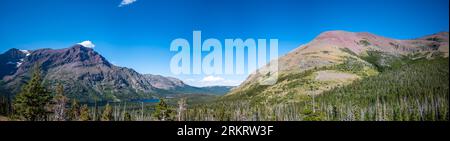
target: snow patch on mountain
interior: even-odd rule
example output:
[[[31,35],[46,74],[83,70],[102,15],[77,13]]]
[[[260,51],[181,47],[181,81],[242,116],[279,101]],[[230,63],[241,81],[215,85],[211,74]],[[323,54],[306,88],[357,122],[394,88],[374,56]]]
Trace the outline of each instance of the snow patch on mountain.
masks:
[[[24,62],[17,62],[17,63],[16,67],[20,67],[20,65]]]
[[[25,56],[29,56],[31,54],[30,51],[26,50],[19,50],[23,53],[27,55]]]

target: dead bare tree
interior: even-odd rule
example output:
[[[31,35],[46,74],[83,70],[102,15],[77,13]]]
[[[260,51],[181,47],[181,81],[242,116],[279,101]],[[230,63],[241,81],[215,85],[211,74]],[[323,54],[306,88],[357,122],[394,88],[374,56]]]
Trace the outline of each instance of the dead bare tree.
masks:
[[[66,113],[67,111],[65,107],[68,100],[68,98],[64,96],[64,89],[62,85],[63,84],[58,84],[57,88],[56,89],[56,95],[53,100],[54,103],[53,108],[54,116],[54,120],[59,121],[65,121],[66,119]]]
[[[180,121],[186,120],[185,119],[184,116],[185,118],[184,114],[187,108],[186,99],[187,98],[181,98],[178,102],[177,116],[177,120]]]

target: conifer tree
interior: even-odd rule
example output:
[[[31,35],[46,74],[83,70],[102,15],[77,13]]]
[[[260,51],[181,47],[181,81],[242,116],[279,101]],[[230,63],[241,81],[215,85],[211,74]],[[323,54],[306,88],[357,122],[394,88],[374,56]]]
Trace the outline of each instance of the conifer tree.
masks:
[[[80,114],[80,121],[87,121],[91,120],[91,118],[89,114],[89,110],[87,105],[85,104],[81,107]]]
[[[163,121],[171,120],[170,115],[171,117],[172,111],[168,106],[163,99],[160,99],[159,103],[156,105],[156,109],[153,115],[153,117],[157,118],[158,120]]]
[[[26,120],[33,121],[46,120],[51,111],[49,108],[52,98],[50,94],[42,84],[42,82],[39,65],[36,65],[31,79],[27,84],[22,87],[22,91],[16,97],[13,105],[15,111],[18,116]]]
[[[124,117],[124,121],[132,121],[131,115],[127,112],[125,112]]]
[[[74,99],[72,103],[72,105],[69,111],[69,115],[68,116],[69,120],[74,121],[75,121],[79,120],[80,112],[80,107],[77,101]]]
[[[112,121],[113,119],[113,113],[112,108],[109,104],[109,102],[105,107],[105,108],[102,114],[101,120],[104,121]]]
[[[8,115],[10,111],[9,112],[10,106],[10,102],[8,97],[2,96],[0,96],[0,115]],[[0,95],[2,95],[2,93],[0,93]]]

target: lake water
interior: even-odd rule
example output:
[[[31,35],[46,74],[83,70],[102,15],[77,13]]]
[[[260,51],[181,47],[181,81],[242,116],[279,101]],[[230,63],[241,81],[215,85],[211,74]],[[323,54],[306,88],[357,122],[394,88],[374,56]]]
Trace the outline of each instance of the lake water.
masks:
[[[135,100],[131,100],[131,102],[137,102],[152,103],[157,103],[161,100],[157,99],[139,99]]]
[[[103,101],[91,102],[80,102],[79,104],[81,105],[86,104],[90,107],[97,105],[98,106],[104,106],[109,103],[111,105],[123,103],[141,103],[141,102],[150,104],[151,103],[157,103],[161,100],[157,99],[135,99],[133,100],[126,101],[120,102]]]

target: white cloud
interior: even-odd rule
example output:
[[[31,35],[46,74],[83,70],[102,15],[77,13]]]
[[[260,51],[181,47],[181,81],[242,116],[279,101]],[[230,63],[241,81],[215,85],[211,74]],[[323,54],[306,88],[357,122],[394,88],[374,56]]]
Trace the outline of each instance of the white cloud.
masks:
[[[212,76],[207,76],[203,78],[200,82],[207,82],[205,83],[211,82],[215,82],[222,81],[225,79],[221,77],[216,76],[218,77]]]
[[[91,41],[87,40],[88,41],[82,41],[84,42],[78,43],[78,44],[88,48],[94,48],[95,46]]]
[[[133,3],[137,1],[138,0],[122,0],[118,7],[122,7]]]
[[[199,80],[191,79],[187,79],[184,81],[188,83],[188,84],[201,87],[206,86],[236,86],[240,84],[240,81],[230,79],[226,79],[222,77],[218,76],[214,76],[210,75],[211,76],[206,76]]]

